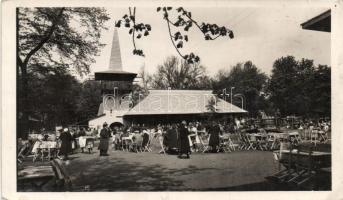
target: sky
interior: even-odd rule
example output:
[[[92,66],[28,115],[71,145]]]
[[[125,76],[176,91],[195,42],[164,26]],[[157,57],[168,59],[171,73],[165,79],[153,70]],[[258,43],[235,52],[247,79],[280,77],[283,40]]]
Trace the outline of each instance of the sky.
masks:
[[[322,64],[330,65],[330,33],[306,30],[302,29],[300,24],[329,9],[325,7],[279,7],[226,7],[222,8],[214,7],[185,7],[185,9],[192,12],[192,16],[196,21],[201,22],[215,23],[221,26],[225,26],[233,30],[235,36],[233,40],[228,37],[219,38],[213,41],[204,40],[202,33],[194,27],[187,33],[189,37],[189,42],[185,44],[181,50],[185,55],[192,51],[199,56],[201,60],[201,64],[205,67],[210,75],[214,75],[220,69],[229,69],[234,65],[240,62],[251,61],[264,73],[270,74],[274,61],[282,56],[293,55],[297,59],[305,58],[314,60],[315,65]],[[156,8],[137,7],[136,14],[136,21],[152,25],[152,30],[149,36],[135,41],[138,49],[143,49],[145,57],[136,56],[132,54],[133,45],[127,28],[119,28],[118,32],[121,51],[121,57],[123,65],[123,70],[138,73],[143,65],[148,73],[154,73],[158,65],[162,63],[168,56],[174,55],[178,56],[170,40],[167,25],[160,12],[156,12]],[[107,44],[96,59],[96,63],[92,64],[91,68],[91,72],[107,70],[108,68],[115,21],[120,19],[123,15],[128,13],[128,8],[119,8],[106,8],[111,18],[107,24],[109,29],[104,31],[101,39],[102,43]],[[172,30],[176,32],[177,28]]]

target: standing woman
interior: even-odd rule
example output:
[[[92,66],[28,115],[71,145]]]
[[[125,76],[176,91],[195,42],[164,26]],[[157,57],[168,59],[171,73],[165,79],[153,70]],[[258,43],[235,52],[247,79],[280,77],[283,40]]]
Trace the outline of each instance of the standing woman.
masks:
[[[68,129],[69,128],[64,128],[63,132],[61,133],[59,138],[60,138],[61,141],[60,154],[63,155],[63,160],[68,160],[68,155],[72,150],[72,144],[73,138]]]
[[[182,121],[181,125],[179,129],[179,146],[180,144],[179,151],[179,156],[177,157],[181,158],[182,155],[185,154],[187,155],[187,158],[190,158],[190,146],[188,137],[189,133],[188,129],[186,125],[187,125],[186,121]]]
[[[109,139],[111,136],[110,130],[108,129],[106,121],[103,125],[103,128],[100,133],[100,141],[99,148],[98,148],[100,151],[100,156],[108,156],[107,151],[108,151],[109,143]]]
[[[219,145],[219,137],[220,129],[219,125],[215,122],[214,121],[211,127],[210,126],[209,135],[210,133],[209,146],[210,146],[213,153],[217,152]]]

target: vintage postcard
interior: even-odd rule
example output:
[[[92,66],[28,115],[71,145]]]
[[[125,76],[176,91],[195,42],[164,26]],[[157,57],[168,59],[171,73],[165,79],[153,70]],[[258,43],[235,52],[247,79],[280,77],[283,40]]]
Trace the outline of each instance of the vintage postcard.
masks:
[[[342,199],[341,147],[342,95],[340,88],[343,84],[342,59],[342,1],[295,1],[291,3],[282,1],[150,1],[31,1],[9,0],[2,2],[2,120],[1,138],[2,146],[1,174],[3,199],[134,199],[138,198],[177,199],[184,198],[269,199]]]

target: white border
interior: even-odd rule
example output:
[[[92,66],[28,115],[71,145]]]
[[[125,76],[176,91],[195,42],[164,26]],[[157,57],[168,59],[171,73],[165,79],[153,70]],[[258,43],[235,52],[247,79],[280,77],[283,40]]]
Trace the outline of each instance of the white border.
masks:
[[[332,111],[333,137],[332,141],[333,163],[333,184],[332,191],[328,192],[102,192],[80,193],[16,193],[16,145],[15,141],[16,131],[15,115],[16,89],[16,64],[15,31],[16,27],[15,16],[15,6],[29,7],[42,6],[40,7],[53,6],[83,6],[108,7],[111,3],[113,6],[124,7],[132,5],[144,7],[156,6],[161,6],[161,1],[151,1],[95,0],[90,1],[82,0],[58,0],[53,1],[41,0],[30,1],[28,0],[7,0],[2,3],[2,68],[1,81],[2,101],[1,154],[2,194],[2,198],[7,199],[37,200],[62,199],[114,199],[118,200],[123,199],[160,199],[164,200],[175,199],[189,199],[193,198],[202,199],[280,199],[295,200],[299,199],[303,200],[308,199],[343,199],[343,192],[340,191],[343,187],[342,159],[340,159],[342,152],[341,144],[343,144],[342,137],[342,129],[343,115],[339,112],[343,110],[343,94],[340,88],[343,84],[343,30],[342,26],[343,14],[342,10],[343,4],[343,0],[337,1],[299,1],[293,2],[268,0],[262,1],[230,1],[226,0],[196,1],[163,1],[163,4],[167,5],[197,6],[200,7],[221,7],[225,6],[236,7],[260,7],[260,6],[273,8],[274,6],[295,7],[322,6],[327,6],[332,8],[331,56],[332,78]]]

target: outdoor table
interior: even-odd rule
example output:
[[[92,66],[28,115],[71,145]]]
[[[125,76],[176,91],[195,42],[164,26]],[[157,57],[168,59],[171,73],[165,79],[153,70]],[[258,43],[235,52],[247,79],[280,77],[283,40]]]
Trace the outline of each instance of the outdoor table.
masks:
[[[255,139],[261,140],[265,139],[269,136],[267,134],[255,133],[251,134],[247,134],[250,136],[253,136],[257,138]]]
[[[297,132],[291,132],[287,134],[290,136],[299,136],[299,133]]]
[[[92,148],[94,145],[95,137],[91,136],[80,136],[78,139],[77,137],[78,141],[78,142],[80,146],[80,148],[83,148],[88,147],[89,144],[93,144],[93,146],[91,145]]]
[[[56,148],[58,148],[58,144],[57,141],[36,141],[32,150],[33,154],[37,149],[47,148],[51,149]]]
[[[19,185],[22,184],[30,183],[31,184],[35,187],[40,190],[42,190],[42,187],[55,177],[55,175],[52,166],[28,166],[30,167],[26,167],[18,171],[18,174],[17,181]]]
[[[44,154],[43,150],[47,150],[48,156],[49,160],[50,159],[52,150],[53,151],[59,148],[59,143],[58,145],[57,141],[38,141],[40,140],[36,141],[32,149],[32,153],[34,154],[33,161],[33,162],[40,156],[41,156],[43,160],[44,156],[43,154]],[[53,157],[56,157],[57,155],[57,151],[56,154],[53,155]]]
[[[29,134],[28,136],[28,140],[34,141],[38,140],[42,140],[44,139],[44,135],[48,135],[48,141],[54,141],[56,138],[56,134]]]

